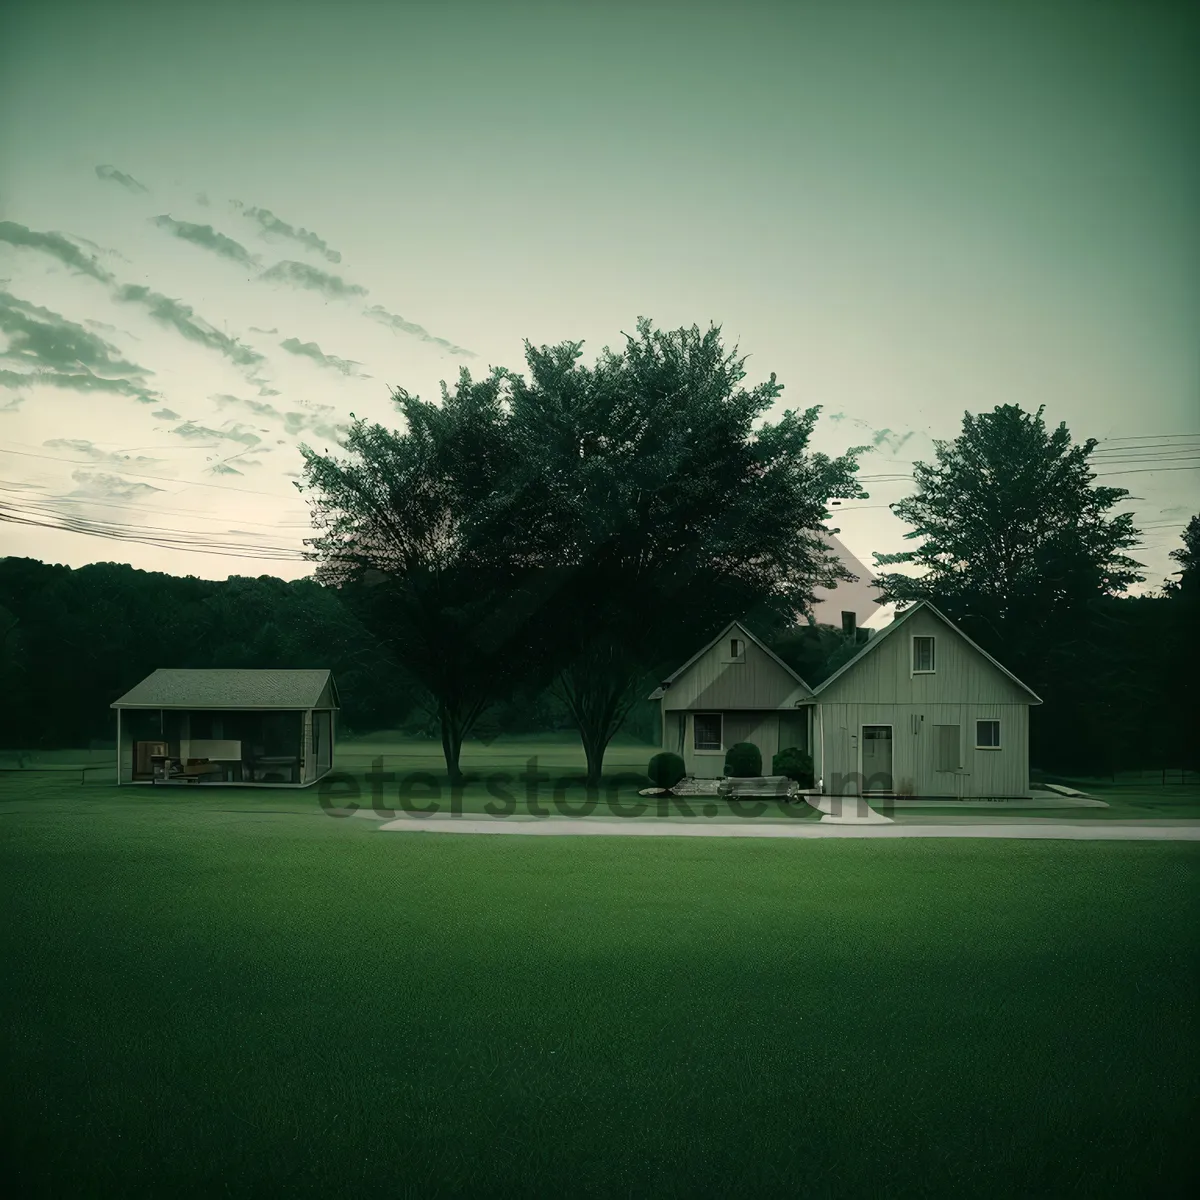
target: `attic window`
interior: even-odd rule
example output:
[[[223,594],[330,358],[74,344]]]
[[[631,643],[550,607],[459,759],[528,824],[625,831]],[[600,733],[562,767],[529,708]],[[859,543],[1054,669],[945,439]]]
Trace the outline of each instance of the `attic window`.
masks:
[[[912,640],[913,653],[912,660],[912,673],[935,673],[935,655],[934,648],[935,638],[931,636],[914,636]]]
[[[730,657],[735,660],[740,659],[744,656],[745,642],[741,639],[733,637],[730,641]]]

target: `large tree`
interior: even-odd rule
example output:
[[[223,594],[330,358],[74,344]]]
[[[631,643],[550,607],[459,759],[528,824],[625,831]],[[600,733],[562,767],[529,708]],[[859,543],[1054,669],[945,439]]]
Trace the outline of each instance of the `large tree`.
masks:
[[[1179,564],[1179,570],[1175,571],[1164,583],[1164,594],[1171,597],[1194,597],[1200,593],[1200,514],[1192,517],[1181,536],[1184,545],[1170,552],[1169,557]]]
[[[346,444],[362,461],[343,465],[304,448],[309,484],[325,493],[314,513],[330,531],[312,542],[320,579],[336,583],[357,612],[434,699],[449,773],[456,778],[462,740],[508,697],[551,680],[582,735],[591,786],[599,783],[605,748],[631,708],[667,667],[734,616],[749,617],[767,632],[788,625],[813,602],[813,587],[851,576],[829,552],[823,536],[829,498],[863,495],[853,478],[856,450],[838,459],[806,451],[818,409],[759,423],[781,389],[774,377],[749,392],[739,387],[745,361],[723,351],[719,328],[658,333],[643,319],[621,354],[606,349],[594,369],[579,364],[581,342],[526,349],[530,382],[499,368],[479,383],[464,370],[453,395],[443,385],[441,406],[396,392],[407,427],[401,435],[356,421]]]
[[[643,317],[619,354],[606,348],[593,369],[579,363],[581,343],[526,349],[531,381],[513,380],[512,430],[523,451],[519,473],[504,505],[514,559],[521,559],[541,582],[540,633],[558,690],[582,736],[589,787],[599,785],[606,747],[636,702],[672,667],[735,616],[768,635],[789,626],[814,603],[813,587],[852,578],[823,540],[829,498],[864,495],[854,478],[856,449],[835,460],[807,449],[819,409],[785,413],[774,425],[761,420],[782,390],[775,377],[749,390],[741,388],[745,359],[723,349],[719,327],[657,331]]]
[[[936,462],[914,464],[916,493],[890,506],[893,512],[914,527],[905,537],[920,541],[918,548],[894,554],[875,554],[876,565],[908,563],[922,569],[921,575],[881,572],[877,580],[883,602],[930,598],[958,617],[972,614],[979,628],[1040,628],[1052,616],[1075,618],[1092,598],[1122,594],[1131,583],[1142,581],[1138,563],[1121,552],[1139,540],[1131,514],[1110,515],[1111,508],[1129,494],[1126,489],[1095,485],[1089,457],[1098,442],[1092,438],[1076,445],[1064,422],[1051,432],[1042,419],[1044,407],[1031,414],[1012,404],[980,415],[964,414],[962,432],[953,442],[936,441]]]
[[[1165,640],[1170,666],[1165,678],[1163,691],[1169,708],[1169,726],[1172,731],[1176,762],[1164,762],[1167,766],[1179,765],[1194,770],[1200,769],[1200,681],[1200,638],[1196,635],[1200,622],[1200,515],[1194,515],[1181,535],[1183,546],[1172,551],[1170,556],[1181,568],[1165,584],[1168,635]]]
[[[484,380],[474,382],[465,367],[453,394],[442,384],[442,405],[431,404],[399,388],[393,396],[407,427],[398,433],[356,418],[345,444],[356,460],[341,462],[303,446],[307,489],[321,492],[312,509],[315,522],[326,526],[326,534],[306,541],[315,548],[305,556],[318,563],[316,579],[336,587],[343,601],[387,648],[394,660],[424,687],[439,726],[450,779],[460,780],[460,748],[484,712],[525,680],[532,666],[529,612],[511,559],[491,546],[492,539],[507,536],[496,515],[496,498],[507,494],[517,459],[504,405],[505,370],[497,368]]]
[[[1075,443],[1064,422],[1051,432],[1043,422],[1043,407],[1032,414],[1013,404],[980,415],[964,414],[962,433],[952,442],[936,441],[936,462],[914,464],[916,493],[890,507],[914,528],[905,537],[920,541],[917,549],[875,557],[877,565],[910,563],[922,574],[879,573],[878,584],[883,602],[929,598],[1047,701],[1035,711],[1030,743],[1035,759],[1112,723],[1116,716],[1092,703],[1104,692],[1099,678],[1105,669],[1105,645],[1114,635],[1104,601],[1144,578],[1137,570],[1142,565],[1122,553],[1139,541],[1131,513],[1112,515],[1111,508],[1128,495],[1127,489],[1098,486],[1089,459],[1097,440]]]

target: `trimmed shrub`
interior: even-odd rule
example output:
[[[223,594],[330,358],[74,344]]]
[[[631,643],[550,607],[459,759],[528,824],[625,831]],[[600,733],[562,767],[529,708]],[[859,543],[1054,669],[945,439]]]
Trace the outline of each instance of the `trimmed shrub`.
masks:
[[[736,778],[758,777],[762,775],[762,757],[759,748],[752,743],[744,742],[732,745],[726,752],[724,772],[726,776]]]
[[[814,770],[812,756],[807,752],[795,747],[782,749],[772,757],[772,775],[785,776],[797,782],[803,787],[812,787],[814,782]]]
[[[647,771],[652,786],[665,789],[672,788],[685,777],[686,769],[683,757],[671,752],[664,752],[651,757]]]

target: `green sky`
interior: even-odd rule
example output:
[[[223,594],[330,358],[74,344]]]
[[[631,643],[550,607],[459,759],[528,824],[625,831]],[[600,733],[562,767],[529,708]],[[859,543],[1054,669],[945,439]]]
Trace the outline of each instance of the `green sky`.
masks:
[[[296,556],[309,519],[290,481],[300,467],[299,440],[324,448],[351,412],[390,422],[389,386],[430,396],[462,366],[522,365],[522,343],[584,339],[587,359],[647,314],[661,327],[718,322],[749,356],[750,383],[776,371],[788,406],[824,405],[819,448],[879,442],[862,463],[872,496],[838,517],[846,542],[861,558],[901,547],[904,528],[885,507],[906,493],[909,464],[958,431],[963,413],[1014,401],[1105,442],[1107,482],[1129,487],[1145,536],[1149,584],[1158,584],[1197,496],[1194,447],[1200,444],[1200,250],[1195,6],[1156,3],[724,4],[541,3],[133,4],[11,0],[0,19],[0,254],[8,356],[0,362],[0,502],[45,519],[182,531],[197,543],[235,542],[239,553],[207,554],[18,524],[0,524],[0,551],[72,564],[109,559],[183,574],[310,573]],[[19,379],[35,369],[103,375],[108,384]],[[293,559],[251,561],[246,546]]]

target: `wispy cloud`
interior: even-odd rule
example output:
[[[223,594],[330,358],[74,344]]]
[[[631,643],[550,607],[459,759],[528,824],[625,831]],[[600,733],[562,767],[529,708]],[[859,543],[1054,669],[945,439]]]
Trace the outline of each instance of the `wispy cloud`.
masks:
[[[79,470],[72,473],[71,477],[78,485],[76,489],[66,495],[70,497],[97,499],[134,499],[165,490],[142,482],[126,480],[116,475],[85,470]]]
[[[132,177],[111,165],[97,165],[95,171],[97,176],[102,180],[115,182],[133,193],[144,194],[150,192],[148,188]]]
[[[168,408],[165,407],[151,414],[155,418],[166,420],[171,420],[178,419],[181,415]]]
[[[243,407],[263,418],[281,419],[282,415],[273,405],[268,402],[243,398],[228,394],[214,394],[209,397],[221,408],[233,404]]]
[[[61,373],[42,370],[19,376],[22,386],[41,384],[83,392],[100,392],[127,396],[138,400],[143,403],[157,403],[161,398],[157,393],[127,379],[106,379],[87,373]],[[18,376],[16,372],[2,372],[7,376]],[[7,386],[18,386],[12,383]]]
[[[0,330],[9,336],[8,348],[0,356],[44,371],[65,372],[82,371],[90,375],[107,376],[150,375],[153,371],[122,359],[120,350],[83,326],[51,310],[22,300],[5,291],[0,291]],[[108,384],[127,383],[132,390],[125,394],[149,394],[144,387],[125,379],[104,379]],[[120,391],[119,387],[91,388],[77,384],[59,384],[86,390]],[[39,376],[39,381],[48,382],[44,376]]]
[[[256,375],[252,375],[247,378],[247,382],[258,387],[259,391],[259,395],[268,396],[280,395],[279,391],[270,387],[268,381]],[[277,333],[277,330],[273,330],[272,333]]]
[[[116,298],[124,302],[143,304],[157,320],[174,328],[188,339],[218,351],[239,365],[251,365],[263,361],[262,355],[196,317],[191,307],[141,285],[121,285],[115,292]]]
[[[0,368],[0,389],[17,393],[0,402],[0,412],[17,411],[27,398],[23,393],[34,380],[24,373],[17,372],[4,368]]]
[[[145,465],[154,464],[162,460],[142,455],[132,456],[128,454],[106,450],[87,439],[53,438],[43,441],[42,445],[47,448],[62,449],[102,462],[115,463],[132,463]]]
[[[10,221],[0,221],[0,241],[14,246],[35,249],[52,256],[69,266],[104,283],[111,283],[114,277],[92,257],[84,253],[80,248],[61,233],[35,231],[19,223]]]
[[[119,334],[132,340],[140,342],[142,339],[125,330],[120,329],[110,324],[89,318],[85,318],[84,324],[93,329],[97,329],[110,334]]]
[[[304,263],[292,260],[285,260],[272,267],[259,276],[260,280],[268,282],[280,282],[319,292],[332,298],[340,298],[348,296],[365,296],[368,290],[358,285],[348,284],[339,276],[327,273]]]
[[[250,331],[268,335],[273,335],[278,333],[278,328],[267,329],[253,326],[250,326]]]
[[[398,315],[389,312],[379,305],[374,305],[364,310],[364,314],[390,327],[393,331],[407,333],[429,343],[442,346],[451,353],[472,358],[477,357],[472,351],[456,345],[443,338],[434,336],[421,326],[409,321]]]
[[[173,429],[172,433],[189,440],[203,440],[208,439],[231,440],[252,447],[256,447],[263,441],[254,432],[237,423],[231,428],[218,430],[188,421]]]
[[[210,207],[210,200],[206,193],[202,192],[197,194],[195,198],[197,203],[202,206],[206,207]]]
[[[71,240],[87,246],[105,255],[117,258],[125,262],[131,261],[126,256],[111,248],[102,246],[89,239],[76,234],[71,234]]]
[[[218,232],[211,226],[175,220],[168,215],[159,215],[151,220],[154,224],[181,239],[245,266],[259,266],[261,261],[238,242]]]
[[[323,353],[316,342],[302,343],[294,337],[286,339],[280,343],[281,347],[295,355],[308,357],[320,364],[336,370],[345,375],[366,378],[371,378],[353,370],[359,363]]]
[[[877,448],[883,445],[894,451],[898,451],[914,435],[914,431],[911,430],[903,434],[885,428],[875,432],[872,441],[873,447]]]
[[[278,235],[298,242],[319,253],[332,263],[341,263],[341,253],[331,249],[325,241],[314,233],[302,227],[297,228],[283,221],[269,210],[257,207],[247,207],[235,200],[231,204],[247,217],[257,222],[265,233]]]
[[[289,436],[294,436],[306,430],[310,430],[328,439],[337,440],[340,434],[348,430],[349,426],[328,418],[336,412],[331,405],[309,405],[309,412],[288,411],[284,412],[267,403],[226,394],[216,394],[210,397],[222,408],[231,404],[243,407],[260,418],[279,421]]]

